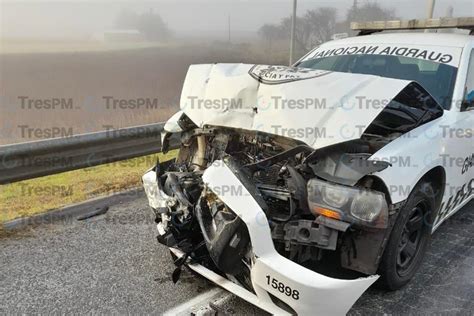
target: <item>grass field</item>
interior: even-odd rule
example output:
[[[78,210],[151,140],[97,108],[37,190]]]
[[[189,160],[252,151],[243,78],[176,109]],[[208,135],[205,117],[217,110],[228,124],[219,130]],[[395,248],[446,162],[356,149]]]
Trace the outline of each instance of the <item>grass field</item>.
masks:
[[[54,137],[63,137],[82,133],[165,121],[177,111],[182,85],[189,65],[203,63],[239,63],[286,64],[286,54],[265,51],[262,47],[243,44],[216,43],[210,44],[152,45],[142,48],[140,44],[123,47],[101,47],[88,43],[77,43],[69,47],[63,43],[40,45],[36,43],[17,43],[4,51],[0,51],[0,145],[31,141]],[[141,175],[153,162],[154,158],[146,157],[124,162],[101,166],[0,186],[0,222],[34,214],[109,193],[127,189],[139,185]],[[112,97],[116,100],[157,99],[158,107],[109,107],[104,101],[104,97]],[[45,107],[43,102],[55,99],[72,100],[72,107]],[[26,99],[34,103],[21,103]],[[55,129],[61,134],[52,135]],[[36,102],[40,102],[42,106],[36,106]]]
[[[142,157],[132,159],[63,173],[0,186],[0,223],[21,217],[29,216],[100,196],[105,196],[128,189],[141,186],[141,177],[145,171],[156,163],[158,157],[162,162],[175,157],[177,151],[172,151],[165,155],[161,154]]]
[[[1,39],[1,49],[0,54],[21,54],[44,53],[86,52],[96,52],[118,50],[132,50],[154,47],[168,46],[167,45],[155,42],[113,42],[86,40],[82,41],[50,40],[27,40]]]
[[[61,132],[53,136],[59,136],[104,130],[108,125],[117,128],[165,121],[169,117],[178,109],[181,88],[189,65],[201,63],[273,63],[286,62],[277,55],[265,55],[253,46],[220,44],[208,45],[175,45],[121,50],[37,53],[7,54],[0,54],[0,144],[31,141],[46,138],[52,134],[53,128]],[[43,104],[54,99],[71,100],[72,107],[47,107]],[[153,101],[157,100],[156,106],[133,107],[128,101],[139,98]],[[105,99],[110,98],[128,103],[125,107],[110,106]]]

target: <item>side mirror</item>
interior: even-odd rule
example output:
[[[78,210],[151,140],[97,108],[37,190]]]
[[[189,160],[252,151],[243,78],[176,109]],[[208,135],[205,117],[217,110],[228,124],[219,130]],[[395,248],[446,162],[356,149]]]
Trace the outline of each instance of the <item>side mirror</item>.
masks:
[[[461,111],[469,111],[474,110],[474,90],[470,91],[472,92],[466,93],[466,97],[464,99],[461,106]]]

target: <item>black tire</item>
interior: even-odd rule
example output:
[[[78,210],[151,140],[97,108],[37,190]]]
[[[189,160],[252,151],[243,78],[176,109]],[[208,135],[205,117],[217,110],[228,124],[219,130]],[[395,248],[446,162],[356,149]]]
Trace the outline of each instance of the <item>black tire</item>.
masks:
[[[381,277],[379,281],[379,286],[387,290],[395,290],[399,289],[408,283],[413,277],[423,260],[426,251],[429,246],[431,238],[432,218],[436,205],[434,191],[430,183],[423,182],[418,184],[410,195],[405,205],[401,210],[399,215],[396,221],[383,255],[379,268],[379,273]]]

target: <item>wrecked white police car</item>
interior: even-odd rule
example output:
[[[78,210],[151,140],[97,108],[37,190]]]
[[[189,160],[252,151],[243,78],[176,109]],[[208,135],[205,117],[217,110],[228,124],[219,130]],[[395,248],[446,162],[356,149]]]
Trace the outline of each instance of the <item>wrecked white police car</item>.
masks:
[[[410,280],[421,263],[433,230],[473,197],[474,159],[473,135],[474,121],[474,36],[430,33],[393,33],[359,36],[327,43],[317,47],[292,67],[237,64],[191,65],[185,80],[181,98],[181,110],[166,123],[162,144],[165,152],[173,139],[179,138],[180,148],[177,159],[158,164],[142,177],[150,205],[156,214],[159,242],[170,247],[177,269],[172,276],[177,281],[182,264],[248,301],[274,314],[290,313],[327,315],[346,313],[363,292],[379,278],[379,283],[387,289],[398,289]]]

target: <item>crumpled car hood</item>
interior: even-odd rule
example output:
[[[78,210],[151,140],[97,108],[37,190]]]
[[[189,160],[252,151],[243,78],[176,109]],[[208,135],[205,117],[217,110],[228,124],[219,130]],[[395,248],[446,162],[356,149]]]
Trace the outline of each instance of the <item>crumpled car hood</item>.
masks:
[[[211,125],[263,132],[287,137],[301,141],[316,149],[346,141],[359,138],[367,127],[393,98],[411,82],[369,75],[333,72],[277,66],[238,64],[202,64],[190,66],[183,87],[180,104],[181,109],[197,126]]]

